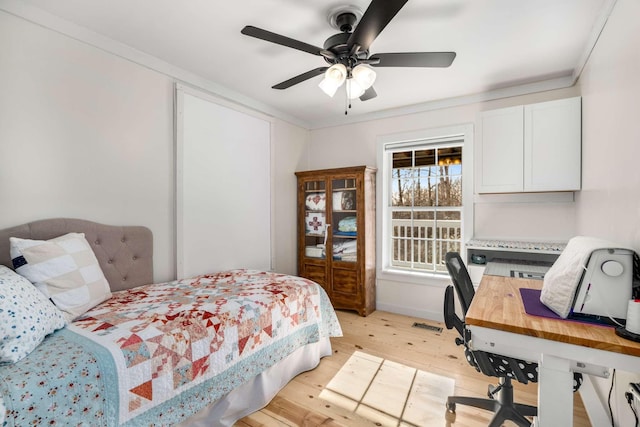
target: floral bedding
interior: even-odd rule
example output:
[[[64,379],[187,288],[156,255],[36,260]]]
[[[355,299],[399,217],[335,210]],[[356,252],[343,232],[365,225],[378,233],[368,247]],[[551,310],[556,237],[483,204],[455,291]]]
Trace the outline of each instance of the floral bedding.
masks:
[[[144,286],[115,293],[111,299],[99,305],[71,324],[49,336],[26,358],[14,364],[0,366],[0,407],[6,406],[4,426],[42,425],[132,426],[145,425],[170,425],[182,421],[288,355],[301,346],[318,341],[322,337],[341,336],[340,326],[324,290],[314,282],[299,277],[248,270],[233,270],[189,279]]]

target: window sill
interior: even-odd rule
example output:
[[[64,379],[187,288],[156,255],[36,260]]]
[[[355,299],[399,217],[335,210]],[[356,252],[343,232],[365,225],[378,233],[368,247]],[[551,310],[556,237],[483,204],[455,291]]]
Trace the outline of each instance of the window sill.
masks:
[[[444,287],[452,283],[448,274],[444,273],[440,274],[436,273],[425,273],[394,269],[389,268],[377,272],[377,279],[391,281],[408,283],[429,286],[440,286]]]

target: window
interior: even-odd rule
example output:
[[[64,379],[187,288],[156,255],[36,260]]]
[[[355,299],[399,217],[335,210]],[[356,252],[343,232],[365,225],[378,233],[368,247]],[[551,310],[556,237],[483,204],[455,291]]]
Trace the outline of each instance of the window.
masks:
[[[470,144],[466,144],[469,132],[451,135],[441,131],[443,136],[436,136],[406,140],[387,137],[390,141],[383,143],[381,148],[383,183],[383,219],[382,236],[383,270],[388,271],[439,274],[447,273],[443,256],[449,251],[464,252],[463,243],[470,227],[464,227],[466,215],[472,216],[467,205],[472,205],[469,195],[471,173],[465,159],[469,157]]]

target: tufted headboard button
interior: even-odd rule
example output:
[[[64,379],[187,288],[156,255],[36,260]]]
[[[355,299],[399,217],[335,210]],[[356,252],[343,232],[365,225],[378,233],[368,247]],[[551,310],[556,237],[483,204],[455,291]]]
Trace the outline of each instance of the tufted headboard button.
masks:
[[[112,258],[111,260],[110,258],[107,262],[108,264],[112,264],[113,262]]]
[[[94,245],[100,245],[100,240],[98,239],[96,239],[94,243],[96,244]]]
[[[139,258],[137,256],[133,256],[132,259],[134,261],[135,261]]]
[[[123,242],[124,244],[126,240],[123,236],[121,239],[122,244]]]

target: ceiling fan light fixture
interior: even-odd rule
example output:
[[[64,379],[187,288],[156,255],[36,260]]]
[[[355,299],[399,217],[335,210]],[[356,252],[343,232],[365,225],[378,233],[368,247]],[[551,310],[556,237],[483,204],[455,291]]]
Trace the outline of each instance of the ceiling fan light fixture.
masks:
[[[353,99],[358,98],[364,94],[366,89],[362,87],[358,81],[353,78],[349,78],[346,83],[346,89],[347,95],[349,99]]]
[[[374,70],[370,67],[364,64],[358,64],[352,71],[352,77],[364,91],[370,88],[374,83],[376,78],[376,74]]]
[[[339,87],[343,84],[346,79],[347,75],[347,71],[346,67],[342,64],[334,64],[326,70],[325,75],[319,86],[328,96],[333,97]]]
[[[330,97],[334,96],[338,88],[339,87],[332,82],[332,81],[325,78],[319,83],[319,87],[320,87],[322,91]]]

